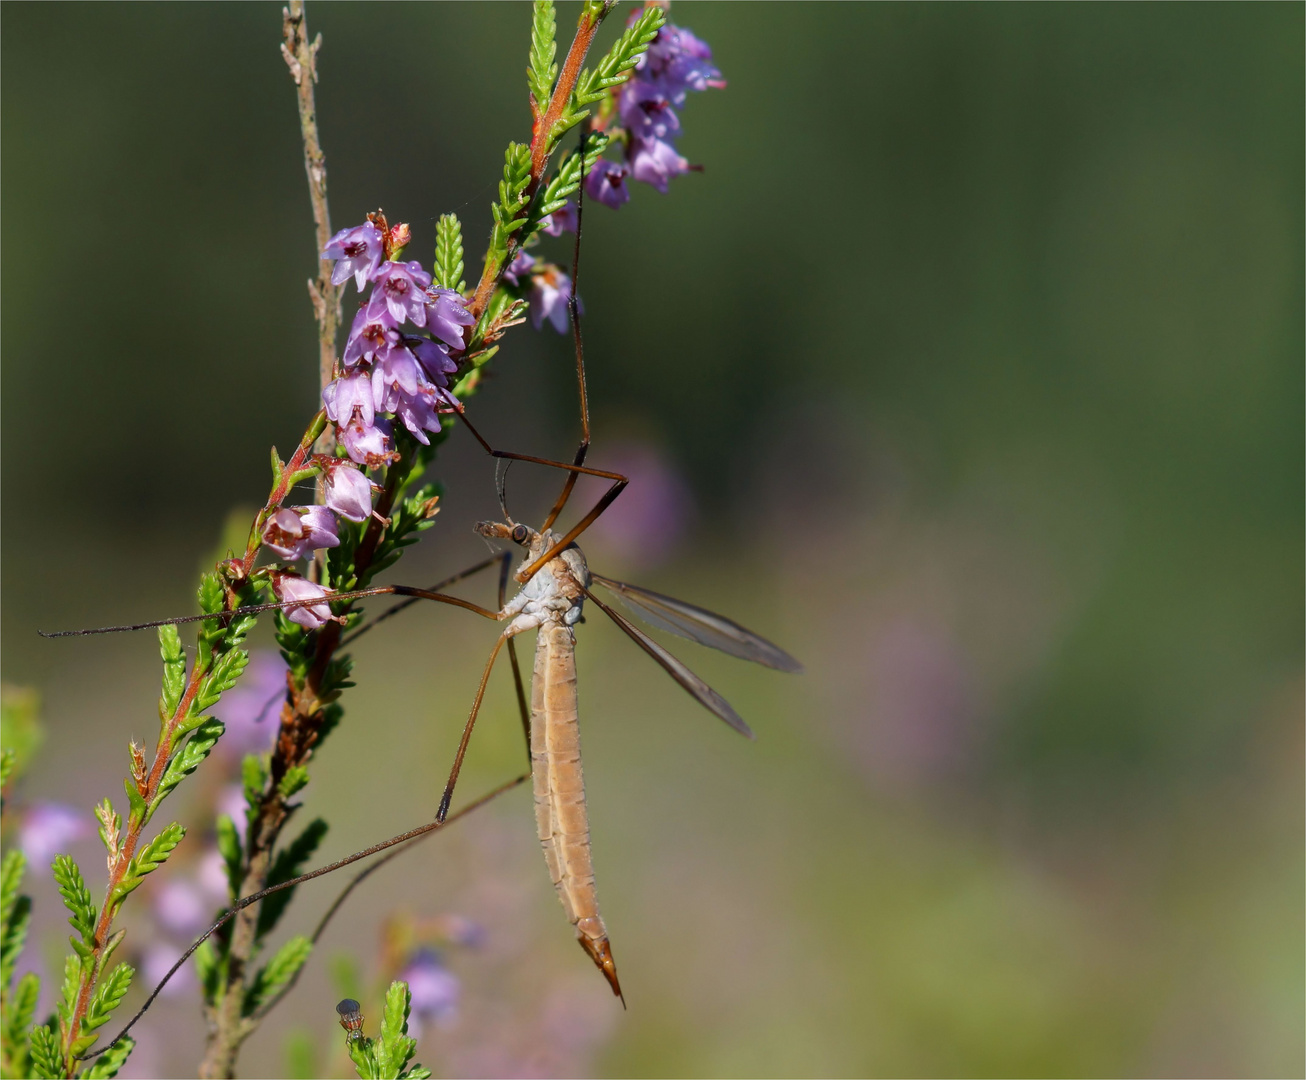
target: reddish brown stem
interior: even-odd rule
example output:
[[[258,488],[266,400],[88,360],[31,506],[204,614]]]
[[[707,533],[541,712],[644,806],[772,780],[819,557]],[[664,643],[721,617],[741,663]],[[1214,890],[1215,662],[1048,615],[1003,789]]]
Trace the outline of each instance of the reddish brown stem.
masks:
[[[525,190],[527,206],[533,199],[546,170],[552,148],[550,134],[570,99],[588,51],[602,21],[602,17],[590,18],[582,13],[581,20],[547,107],[533,125],[531,145],[531,178]],[[520,246],[515,233],[509,238],[506,256],[498,266],[487,263],[469,306],[470,313],[479,320],[505,271],[513,260]]]

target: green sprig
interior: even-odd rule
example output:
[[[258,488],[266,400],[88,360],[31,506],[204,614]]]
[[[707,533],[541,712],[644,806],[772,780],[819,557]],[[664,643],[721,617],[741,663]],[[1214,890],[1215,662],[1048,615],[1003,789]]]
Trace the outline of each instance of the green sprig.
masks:
[[[556,53],[556,19],[552,0],[534,0],[531,45],[528,72],[528,86],[537,112],[541,112],[547,107],[558,72],[558,67],[554,60]]]

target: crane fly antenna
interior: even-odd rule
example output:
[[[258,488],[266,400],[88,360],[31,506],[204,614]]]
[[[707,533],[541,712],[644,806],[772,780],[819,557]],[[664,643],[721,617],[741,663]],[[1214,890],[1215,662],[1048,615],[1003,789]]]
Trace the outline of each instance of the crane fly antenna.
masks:
[[[508,470],[512,463],[512,459],[499,459],[496,465],[496,486],[500,507],[506,522],[513,524],[513,520],[510,515],[506,503],[506,482]]]
[[[148,1010],[170,980],[199,947],[241,911],[273,894],[328,874],[375,854],[430,834],[458,820],[524,782],[529,776],[519,776],[501,785],[454,813],[381,842],[328,865],[257,892],[239,900],[186,949],[151,992],[143,1005],[106,1046],[74,1056],[76,1060],[86,1060],[104,1053],[124,1038]],[[327,915],[332,915],[355,885],[376,867],[372,867],[350,884]],[[325,929],[325,918],[319,926],[318,933]]]

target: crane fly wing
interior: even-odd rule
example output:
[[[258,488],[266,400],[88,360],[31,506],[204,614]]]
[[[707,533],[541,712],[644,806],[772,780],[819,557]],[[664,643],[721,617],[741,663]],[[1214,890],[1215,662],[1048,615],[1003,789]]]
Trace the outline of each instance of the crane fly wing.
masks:
[[[592,579],[613,592],[632,612],[652,626],[713,648],[739,658],[755,662],[776,670],[799,674],[804,670],[801,663],[774,644],[725,617],[682,601],[590,572]]]
[[[724,721],[735,730],[751,739],[756,738],[751,729],[727,701],[678,659],[587,590],[588,597],[602,610],[638,645],[665,669],[674,679],[702,705]]]

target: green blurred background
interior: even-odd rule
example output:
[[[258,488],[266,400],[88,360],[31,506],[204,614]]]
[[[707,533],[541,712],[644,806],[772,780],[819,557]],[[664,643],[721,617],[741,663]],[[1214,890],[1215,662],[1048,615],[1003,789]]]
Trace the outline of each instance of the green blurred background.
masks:
[[[419,1057],[445,1075],[1301,1075],[1303,1064],[1303,101],[1302,5],[676,5],[671,18],[710,42],[730,87],[690,97],[681,149],[707,170],[587,217],[583,279],[597,464],[635,460],[629,513],[670,514],[641,490],[685,486],[667,542],[640,554],[611,527],[586,546],[594,565],[731,614],[807,661],[801,678],[750,669],[687,644],[676,650],[738,706],[760,734],[749,746],[700,710],[600,616],[579,635],[582,708],[599,887],[631,1011],[622,1013],[571,938],[540,863],[526,792],[516,792],[370,880],[329,935],[294,996],[244,1049],[245,1075],[279,1075],[288,1031],[335,1046],[331,955],[351,952],[368,972],[387,911],[475,917],[486,941],[447,960],[464,985],[458,1018],[423,1034]],[[153,738],[158,659],[148,637],[42,642],[34,628],[95,625],[184,611],[230,511],[262,500],[269,444],[290,448],[315,404],[315,334],[303,283],[315,268],[294,96],[281,56],[277,5],[5,5],[3,15],[3,675],[41,690],[50,738],[18,796],[90,805],[120,787],[128,737]],[[324,39],[317,99],[336,228],[379,206],[414,225],[414,255],[428,262],[438,213],[463,217],[474,277],[505,143],[527,136],[525,6],[334,4],[308,8]],[[320,753],[306,808],[333,821],[323,860],[427,818],[494,630],[444,610],[415,612],[361,643],[346,723]],[[578,435],[568,342],[527,328],[512,332],[473,411],[498,446],[566,457]],[[397,578],[425,582],[482,555],[469,524],[494,512],[493,467],[459,432],[437,461],[445,510]],[[467,797],[517,770],[522,752],[508,680],[500,675],[462,783]],[[194,998],[159,1006],[130,1074],[188,1075],[203,1038]],[[519,466],[508,484],[514,515],[532,519],[551,501],[558,478]],[[41,956],[64,948],[53,885],[38,882]],[[285,931],[304,931],[331,899],[325,884],[296,901]]]

